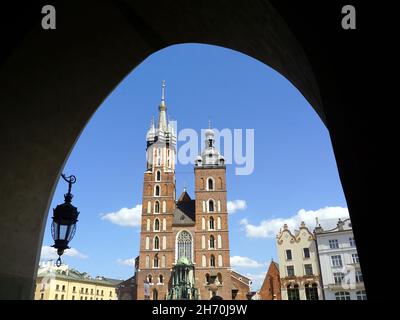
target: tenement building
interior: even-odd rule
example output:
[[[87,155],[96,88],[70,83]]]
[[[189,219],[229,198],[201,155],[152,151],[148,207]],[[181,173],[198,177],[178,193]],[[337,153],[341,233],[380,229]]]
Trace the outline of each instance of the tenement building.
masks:
[[[315,229],[315,233],[319,255],[323,288],[326,300],[366,300],[366,294],[355,241],[353,233],[350,219],[343,220],[339,219],[336,228],[325,230],[319,225]]]
[[[323,294],[321,284],[317,249],[314,234],[309,231],[304,222],[302,222],[299,229],[292,233],[289,229],[286,223],[283,228],[276,237],[279,261],[279,272],[281,280],[281,290],[282,300],[319,300],[323,299]]]
[[[92,278],[89,274],[80,272],[63,264],[57,268],[52,260],[41,264],[38,271],[34,297],[35,300],[117,300],[117,286],[122,280],[111,279],[103,277],[98,277]]]
[[[195,160],[194,173],[195,187],[193,200],[186,189],[176,198],[175,169],[176,147],[176,134],[173,127],[167,119],[165,97],[165,82],[163,82],[161,103],[159,107],[158,124],[152,122],[146,138],[147,142],[146,155],[147,163],[144,175],[139,261],[135,276],[137,292],[137,299],[209,299],[215,296],[225,299],[244,298],[251,287],[242,285],[249,279],[232,272],[230,265],[229,232],[228,227],[226,170],[224,158],[215,147],[214,131],[210,128],[205,133],[205,148]],[[243,278],[240,283],[232,278]]]

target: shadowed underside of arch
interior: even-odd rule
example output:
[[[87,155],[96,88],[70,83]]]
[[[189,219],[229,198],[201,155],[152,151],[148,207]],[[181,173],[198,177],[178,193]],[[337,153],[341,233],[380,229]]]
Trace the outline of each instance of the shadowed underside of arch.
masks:
[[[32,299],[34,281],[49,204],[60,173],[68,156],[84,127],[101,103],[126,75],[151,54],[170,45],[182,43],[203,43],[221,46],[242,52],[272,67],[293,83],[309,102],[329,129],[342,182],[348,203],[357,241],[361,242],[368,226],[358,216],[364,208],[361,199],[366,191],[364,170],[371,164],[363,162],[369,152],[361,135],[366,125],[357,112],[356,94],[348,89],[352,79],[342,79],[339,70],[343,64],[356,63],[356,47],[353,57],[342,53],[336,47],[338,17],[341,7],[336,4],[321,4],[313,10],[303,4],[294,4],[290,1],[189,1],[181,0],[156,2],[127,0],[111,1],[84,1],[77,6],[67,1],[53,1],[57,11],[57,28],[54,32],[41,30],[41,8],[46,2],[32,1],[17,10],[21,15],[8,17],[6,12],[2,13],[4,48],[0,67],[0,104],[5,125],[1,126],[2,152],[0,163],[4,171],[0,181],[0,193],[2,197],[0,245],[0,298]],[[372,258],[360,247],[360,260],[373,268]],[[340,42],[355,47],[350,37],[344,35]],[[375,281],[364,269],[364,281]],[[321,16],[314,16],[315,11],[321,12]]]

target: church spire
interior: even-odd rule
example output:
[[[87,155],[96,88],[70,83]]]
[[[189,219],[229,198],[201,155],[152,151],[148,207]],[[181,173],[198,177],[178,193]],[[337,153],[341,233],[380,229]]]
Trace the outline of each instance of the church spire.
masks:
[[[166,82],[164,79],[162,82],[162,93],[161,102],[159,106],[159,116],[158,129],[166,132],[167,128],[166,109],[165,98],[165,92]]]

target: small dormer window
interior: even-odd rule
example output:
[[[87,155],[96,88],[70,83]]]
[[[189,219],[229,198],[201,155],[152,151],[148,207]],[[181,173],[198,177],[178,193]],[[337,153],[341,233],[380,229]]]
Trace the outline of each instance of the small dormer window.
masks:
[[[209,146],[211,149],[212,145],[212,139],[209,139]]]

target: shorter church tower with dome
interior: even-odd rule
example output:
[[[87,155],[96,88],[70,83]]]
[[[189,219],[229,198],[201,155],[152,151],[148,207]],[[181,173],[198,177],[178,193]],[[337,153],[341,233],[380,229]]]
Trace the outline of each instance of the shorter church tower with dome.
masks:
[[[251,282],[248,278],[232,271],[230,264],[229,233],[228,223],[226,173],[225,160],[216,147],[214,133],[210,125],[205,134],[205,148],[195,160],[194,173],[195,185],[194,200],[185,189],[176,200],[175,173],[176,147],[176,134],[172,125],[167,121],[165,95],[165,81],[163,81],[161,102],[159,106],[159,115],[157,125],[153,120],[146,136],[146,170],[144,174],[142,209],[142,219],[140,237],[140,251],[136,263],[135,278],[136,298],[140,300],[189,299],[203,299],[220,298],[228,300],[235,299],[247,299]]]

